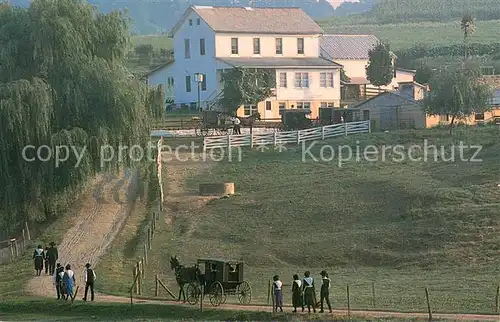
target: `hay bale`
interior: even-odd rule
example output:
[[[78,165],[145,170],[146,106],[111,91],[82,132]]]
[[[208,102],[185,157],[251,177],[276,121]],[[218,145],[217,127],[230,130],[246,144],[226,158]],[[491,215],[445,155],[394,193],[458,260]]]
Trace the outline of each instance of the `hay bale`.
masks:
[[[236,192],[235,191],[234,183],[206,183],[202,184],[199,184],[199,191],[200,195],[232,195]]]

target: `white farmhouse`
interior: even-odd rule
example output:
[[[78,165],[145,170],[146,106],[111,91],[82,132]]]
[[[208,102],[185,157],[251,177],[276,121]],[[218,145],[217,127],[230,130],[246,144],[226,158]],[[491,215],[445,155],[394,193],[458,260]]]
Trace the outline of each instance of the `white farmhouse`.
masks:
[[[175,61],[156,70],[148,79],[150,84],[163,84],[171,86],[175,103],[196,106],[199,99],[203,108],[209,107],[222,89],[221,74],[223,70],[237,67],[270,69],[276,77],[276,87],[273,91],[273,96],[258,104],[241,107],[238,111],[238,116],[247,116],[259,111],[264,119],[279,118],[279,109],[298,108],[310,108],[312,118],[316,118],[320,107],[340,107],[340,70],[342,66],[329,59],[320,57],[320,40],[323,30],[304,12],[299,8],[266,8],[190,6],[169,34],[173,37]],[[203,74],[203,82],[197,82],[197,74]]]

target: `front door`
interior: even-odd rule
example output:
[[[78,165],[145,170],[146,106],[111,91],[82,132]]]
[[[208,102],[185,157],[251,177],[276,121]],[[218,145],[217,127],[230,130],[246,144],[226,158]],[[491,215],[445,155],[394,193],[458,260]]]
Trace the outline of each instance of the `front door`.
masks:
[[[272,102],[270,101],[266,101],[265,104],[265,114],[264,119],[272,119],[274,116],[272,110]]]

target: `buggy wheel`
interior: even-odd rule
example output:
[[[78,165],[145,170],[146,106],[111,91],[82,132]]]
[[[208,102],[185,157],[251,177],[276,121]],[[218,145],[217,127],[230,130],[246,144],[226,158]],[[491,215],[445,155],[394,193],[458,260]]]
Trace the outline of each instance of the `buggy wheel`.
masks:
[[[221,283],[219,282],[215,282],[210,285],[209,290],[209,295],[210,303],[215,307],[216,307],[223,303],[225,297],[223,287]]]
[[[247,305],[250,304],[251,300],[251,295],[252,293],[250,283],[246,281],[243,281],[242,283],[237,286],[237,288],[236,292],[238,296],[239,303],[243,305]]]
[[[199,297],[201,292],[200,290],[200,286],[198,283],[194,282],[195,283],[189,283],[186,290],[186,294],[187,302],[192,305],[194,305],[198,303]]]

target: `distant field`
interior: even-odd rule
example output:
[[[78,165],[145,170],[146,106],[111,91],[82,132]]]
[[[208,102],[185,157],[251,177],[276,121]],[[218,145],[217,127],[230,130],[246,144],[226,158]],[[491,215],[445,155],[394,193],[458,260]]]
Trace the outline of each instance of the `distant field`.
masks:
[[[374,34],[381,40],[386,40],[390,42],[392,50],[397,50],[406,49],[421,44],[432,46],[438,46],[454,44],[458,44],[463,42],[463,35],[460,26],[459,21],[442,23],[432,22],[412,23],[390,24],[379,25],[375,24],[337,24],[333,21],[323,22],[321,24],[326,33],[366,34]],[[476,23],[477,29],[470,39],[471,42],[482,43],[493,43],[499,41],[500,20],[492,21],[479,21]]]
[[[133,36],[131,39],[132,43],[134,46],[146,44],[152,44],[155,49],[165,48],[167,49],[171,49],[173,45],[172,43],[172,39],[168,38],[168,36],[166,35],[142,35],[140,36]]]

